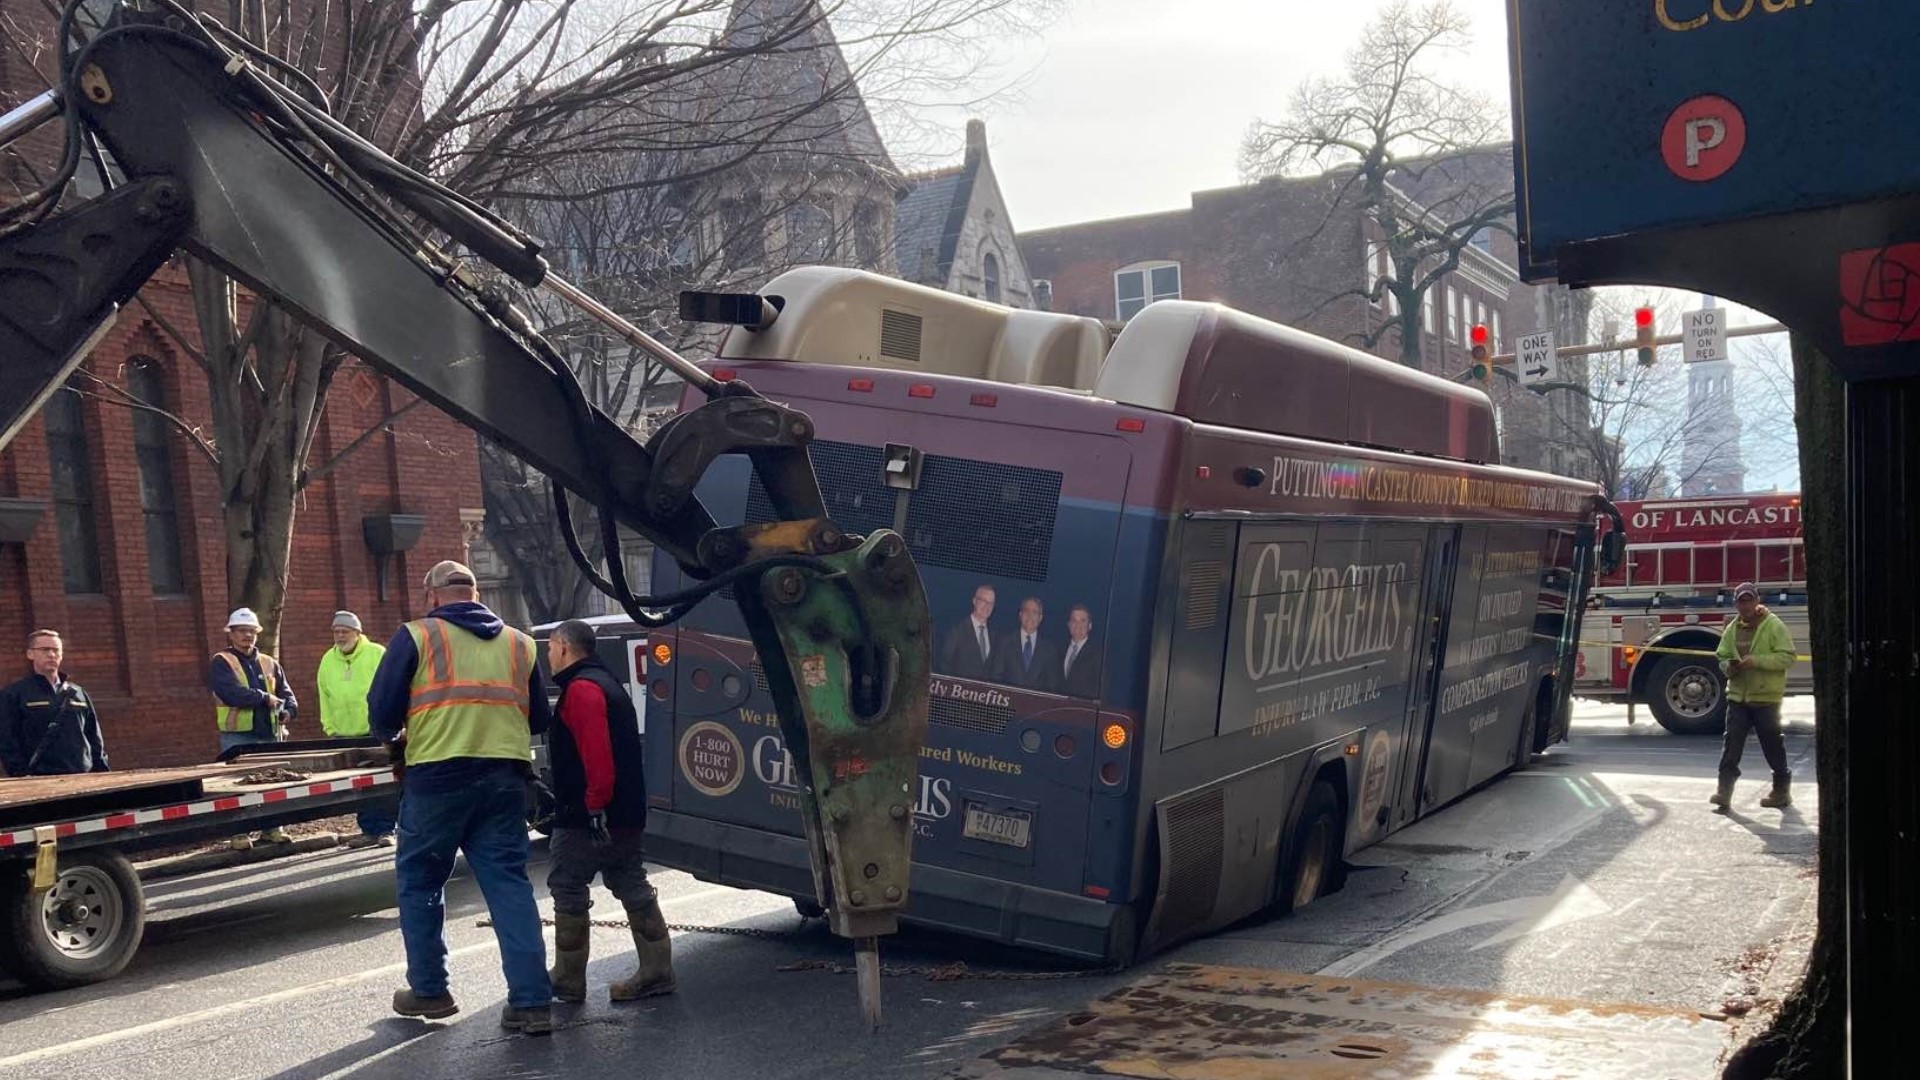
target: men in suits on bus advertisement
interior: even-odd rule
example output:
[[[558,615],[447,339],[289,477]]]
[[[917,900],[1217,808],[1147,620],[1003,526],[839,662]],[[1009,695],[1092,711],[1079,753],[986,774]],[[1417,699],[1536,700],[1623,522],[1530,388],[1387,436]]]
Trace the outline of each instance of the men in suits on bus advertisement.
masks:
[[[981,583],[974,588],[969,615],[950,629],[941,648],[937,668],[941,673],[956,677],[986,680],[995,677],[998,643],[989,622],[995,606],[996,592],[992,585]]]
[[[1019,629],[1007,635],[998,650],[999,658],[996,679],[1008,685],[1051,693],[1057,692],[1061,673],[1061,653],[1059,644],[1039,634],[1045,608],[1039,598],[1030,596],[1021,601],[1018,614]]]
[[[1062,693],[1077,698],[1097,699],[1100,695],[1101,660],[1099,647],[1091,638],[1091,613],[1085,605],[1077,604],[1070,609],[1068,621],[1068,642],[1062,651],[1060,688]]]

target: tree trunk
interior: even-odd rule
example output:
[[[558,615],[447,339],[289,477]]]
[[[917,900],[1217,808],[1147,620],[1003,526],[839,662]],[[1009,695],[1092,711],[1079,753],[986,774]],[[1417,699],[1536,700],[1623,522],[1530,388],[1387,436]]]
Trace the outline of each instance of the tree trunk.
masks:
[[[1807,555],[1811,654],[1814,658],[1819,845],[1818,860],[1817,929],[1804,980],[1783,1005],[1772,1026],[1731,1057],[1724,1080],[1809,1080],[1840,1075],[1843,1070],[1846,1005],[1847,878],[1845,860],[1847,720],[1845,707],[1846,606],[1845,567],[1846,535],[1845,388],[1829,361],[1798,334],[1792,338],[1802,497],[1803,533]]]
[[[271,308],[262,314],[256,339],[245,342],[236,291],[230,279],[197,260],[189,259],[189,274],[208,365],[223,504],[228,605],[253,609],[262,623],[259,648],[274,654],[287,591],[300,476],[335,364],[323,339],[302,329],[286,312]]]

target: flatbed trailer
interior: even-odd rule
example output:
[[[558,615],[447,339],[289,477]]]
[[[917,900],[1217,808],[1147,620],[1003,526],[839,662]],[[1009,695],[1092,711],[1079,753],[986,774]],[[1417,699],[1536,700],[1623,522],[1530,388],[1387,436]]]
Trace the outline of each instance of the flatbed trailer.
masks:
[[[370,739],[268,744],[227,753],[222,761],[204,765],[50,777],[0,778],[0,969],[36,990],[64,989],[101,982],[121,973],[138,950],[145,926],[145,894],[130,856],[361,811],[397,805],[399,790],[384,748]],[[299,779],[260,779],[272,769],[304,773]]]

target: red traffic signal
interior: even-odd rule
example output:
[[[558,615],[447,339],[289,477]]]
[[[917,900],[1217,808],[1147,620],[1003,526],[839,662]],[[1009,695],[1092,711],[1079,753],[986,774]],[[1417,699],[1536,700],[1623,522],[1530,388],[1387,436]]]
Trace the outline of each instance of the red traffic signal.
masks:
[[[1636,327],[1642,330],[1650,330],[1654,323],[1654,312],[1651,307],[1644,306],[1636,308],[1634,315]]]
[[[1635,309],[1634,316],[1636,327],[1636,345],[1638,353],[1638,361],[1641,366],[1650,367],[1655,363],[1655,345],[1654,312],[1651,307],[1643,306]]]
[[[1482,324],[1473,324],[1470,328],[1471,356],[1473,363],[1473,374],[1487,384],[1490,394],[1492,379],[1492,365],[1490,357],[1488,327]]]

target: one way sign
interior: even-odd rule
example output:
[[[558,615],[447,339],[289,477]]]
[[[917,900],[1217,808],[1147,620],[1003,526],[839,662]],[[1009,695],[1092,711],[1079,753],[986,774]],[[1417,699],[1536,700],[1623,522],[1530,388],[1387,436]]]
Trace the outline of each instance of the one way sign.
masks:
[[[1516,360],[1521,385],[1531,385],[1555,381],[1557,376],[1557,355],[1553,331],[1543,331],[1520,336],[1517,341]]]

